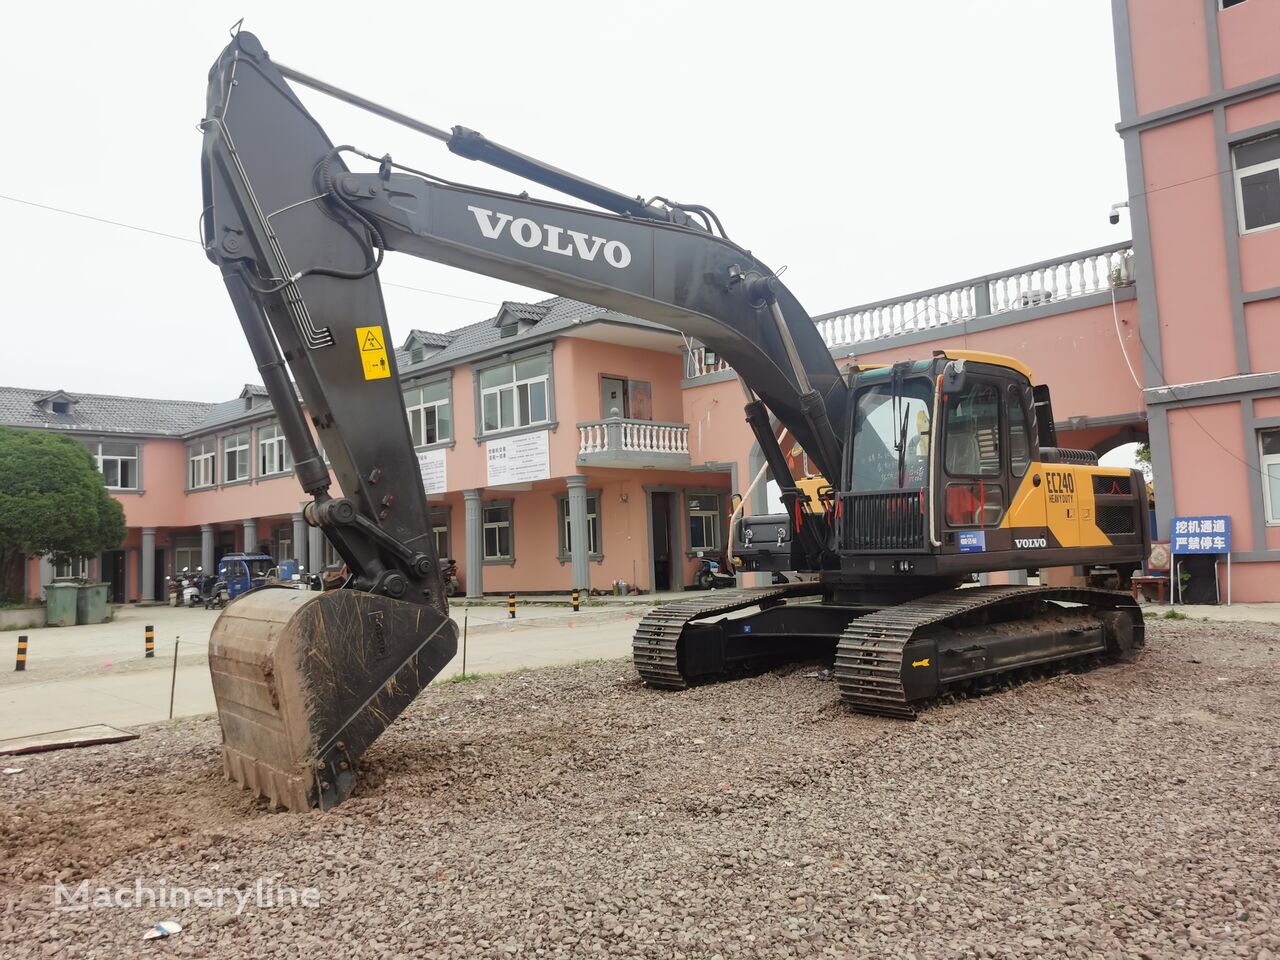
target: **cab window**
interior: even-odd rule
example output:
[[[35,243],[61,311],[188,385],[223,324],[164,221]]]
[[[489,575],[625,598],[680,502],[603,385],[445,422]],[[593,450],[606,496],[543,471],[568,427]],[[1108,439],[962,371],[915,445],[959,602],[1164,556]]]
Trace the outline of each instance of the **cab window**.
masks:
[[[1030,465],[1031,459],[1031,432],[1029,420],[1020,389],[1015,385],[1010,385],[1007,393],[1008,401],[1010,460],[1011,472],[1014,477],[1022,477]]]
[[[945,456],[944,461],[946,472],[952,476],[1000,477],[1001,471],[1000,426],[999,413],[1001,402],[1000,391],[994,384],[972,381],[965,389],[946,398]]]

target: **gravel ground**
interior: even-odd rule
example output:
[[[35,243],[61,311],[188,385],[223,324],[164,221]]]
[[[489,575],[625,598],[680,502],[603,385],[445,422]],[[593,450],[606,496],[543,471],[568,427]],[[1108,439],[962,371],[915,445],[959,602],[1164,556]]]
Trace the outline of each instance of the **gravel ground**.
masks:
[[[220,778],[217,722],[206,718],[150,729],[134,743],[5,760],[24,772],[0,777],[0,955],[73,957],[582,956],[670,957],[897,956],[1280,956],[1280,632],[1256,625],[1158,621],[1138,663],[1036,681],[998,694],[937,706],[913,724],[851,716],[837,706],[835,688],[805,667],[671,695],[644,691],[624,661],[560,668],[432,689],[367,753],[364,783],[352,799],[328,815],[274,814]],[[112,909],[54,912],[51,884],[65,884],[251,887],[259,880],[320,891],[316,908]],[[151,923],[172,916],[186,928],[168,940],[141,942]]]

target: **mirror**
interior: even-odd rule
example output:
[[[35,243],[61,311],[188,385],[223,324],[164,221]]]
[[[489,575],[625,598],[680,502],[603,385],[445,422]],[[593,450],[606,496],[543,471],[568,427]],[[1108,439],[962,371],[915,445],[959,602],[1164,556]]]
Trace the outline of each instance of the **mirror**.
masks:
[[[962,392],[967,384],[966,361],[962,360],[950,360],[943,369],[942,392],[944,396]]]

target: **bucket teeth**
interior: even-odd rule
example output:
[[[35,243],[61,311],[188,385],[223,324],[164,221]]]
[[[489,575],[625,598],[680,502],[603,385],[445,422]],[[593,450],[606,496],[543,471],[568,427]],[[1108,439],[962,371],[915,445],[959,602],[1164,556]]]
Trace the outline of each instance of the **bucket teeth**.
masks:
[[[344,800],[356,783],[358,760],[366,749],[452,659],[457,647],[457,626],[436,609],[348,589],[321,593],[286,589],[262,589],[237,598],[220,616],[210,636],[210,666],[223,739],[223,763],[227,778],[287,809],[329,808]]]

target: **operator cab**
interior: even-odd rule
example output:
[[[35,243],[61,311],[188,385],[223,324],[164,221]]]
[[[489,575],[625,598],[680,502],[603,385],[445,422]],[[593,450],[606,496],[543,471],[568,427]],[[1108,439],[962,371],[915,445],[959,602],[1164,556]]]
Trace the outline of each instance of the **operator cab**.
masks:
[[[1073,564],[1082,545],[1117,561],[1141,560],[1145,535],[1141,484],[1131,470],[1099,468],[1094,453],[1057,448],[1047,387],[1034,386],[1030,369],[1014,359],[979,352],[945,351],[926,359],[853,370],[852,438],[845,448],[844,480],[836,511],[836,541],[843,571],[868,576],[911,574],[961,578],[978,572]]]

